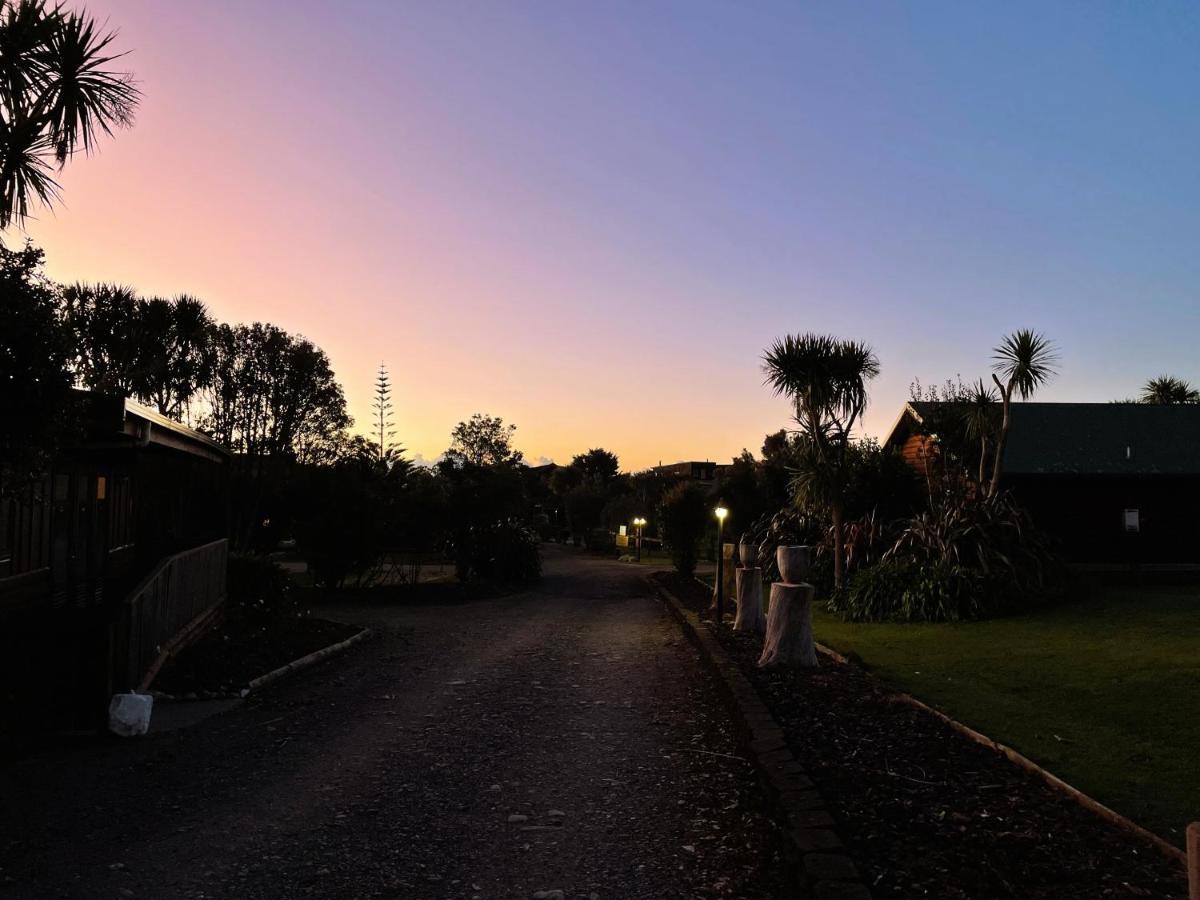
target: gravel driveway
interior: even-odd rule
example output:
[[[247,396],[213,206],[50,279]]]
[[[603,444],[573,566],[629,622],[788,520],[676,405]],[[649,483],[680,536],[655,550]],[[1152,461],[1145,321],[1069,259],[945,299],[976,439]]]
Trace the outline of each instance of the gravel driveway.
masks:
[[[130,742],[97,741],[24,760],[0,772],[0,897],[323,898],[570,898],[780,897],[776,842],[722,707],[694,652],[651,595],[642,569],[546,547],[546,576],[535,589],[510,596],[450,605],[360,605],[323,613],[373,626],[381,637],[190,728]]]

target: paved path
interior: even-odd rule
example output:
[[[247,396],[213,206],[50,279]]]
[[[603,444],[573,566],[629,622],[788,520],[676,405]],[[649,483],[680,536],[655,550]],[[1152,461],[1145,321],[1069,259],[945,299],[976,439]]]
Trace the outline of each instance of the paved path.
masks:
[[[458,605],[354,607],[341,616],[373,625],[382,637],[193,727],[132,742],[103,742],[28,759],[0,773],[0,900],[9,897],[148,898],[459,898],[536,897],[539,891],[570,898],[773,897],[779,894],[770,824],[759,814],[745,763],[719,754],[736,754],[729,722],[693,651],[651,595],[639,569],[551,546],[546,551],[546,576],[534,591]]]

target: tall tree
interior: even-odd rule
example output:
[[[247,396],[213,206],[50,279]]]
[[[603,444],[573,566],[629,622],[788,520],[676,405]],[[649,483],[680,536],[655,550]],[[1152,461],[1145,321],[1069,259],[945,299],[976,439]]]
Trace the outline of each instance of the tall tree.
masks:
[[[999,391],[1002,408],[1001,424],[995,445],[992,476],[987,492],[989,497],[996,497],[1002,472],[1003,457],[1011,424],[1011,403],[1014,392],[1023,400],[1028,399],[1055,374],[1058,357],[1055,345],[1044,336],[1029,329],[1023,329],[1006,336],[993,352],[993,368],[992,379]]]
[[[1146,381],[1139,399],[1142,403],[1167,405],[1200,403],[1200,392],[1187,381],[1168,375],[1162,375]]]
[[[446,461],[456,466],[466,465],[493,466],[515,465],[524,461],[523,453],[512,446],[516,428],[513,424],[505,425],[502,418],[476,412],[468,421],[458,423],[452,431],[452,444],[444,455]]]
[[[213,378],[205,393],[207,412],[202,421],[203,427],[219,441],[239,453],[258,458],[277,457],[306,462],[322,462],[340,454],[342,434],[351,421],[347,413],[344,395],[324,352],[302,337],[294,336],[271,324],[255,323],[251,325],[221,325],[215,328]]]
[[[0,494],[18,490],[36,476],[43,474],[52,455],[70,425],[68,413],[70,384],[67,333],[60,319],[55,287],[42,273],[43,252],[27,243],[22,250],[10,250],[0,245],[0,421]]]
[[[571,465],[579,471],[584,479],[591,481],[596,487],[602,490],[616,477],[619,471],[619,460],[616,454],[601,448],[592,448],[585,453],[574,456]]]
[[[387,459],[389,450],[388,443],[390,438],[394,437],[395,433],[393,426],[390,378],[384,364],[381,361],[376,381],[373,404],[378,440],[378,456],[381,461]]]
[[[117,32],[103,30],[90,15],[40,0],[0,0],[0,229],[25,222],[35,201],[49,207],[58,198],[59,186],[53,176],[77,152],[91,153],[100,135],[111,135],[114,129],[130,125],[140,94],[130,75],[110,68],[122,55],[110,49]]]
[[[873,350],[867,344],[826,335],[809,333],[782,337],[766,351],[763,362],[767,382],[778,395],[786,396],[793,402],[795,418],[803,438],[800,455],[801,467],[795,483],[798,493],[829,510],[833,528],[835,586],[842,586],[844,571],[844,499],[847,454],[853,430],[860,421],[867,403],[867,383],[879,374],[880,364]]]
[[[212,337],[215,326],[204,304],[195,298],[181,294],[173,299],[153,298],[139,302],[139,312],[142,346],[138,348],[139,356],[134,394],[140,400],[155,407],[161,414],[181,421],[192,400],[199,392],[208,387],[212,377],[213,360]]]
[[[90,390],[128,397],[134,395],[143,378],[142,366],[148,341],[144,329],[139,298],[132,288],[116,285],[75,283],[62,291],[65,322],[70,330],[74,357],[72,367],[78,384]]]

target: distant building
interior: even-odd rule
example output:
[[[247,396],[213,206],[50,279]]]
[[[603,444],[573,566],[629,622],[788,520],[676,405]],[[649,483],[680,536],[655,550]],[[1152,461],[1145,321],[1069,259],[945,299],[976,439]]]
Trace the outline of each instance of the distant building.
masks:
[[[1066,557],[1077,562],[1115,564],[1200,564],[1200,405],[1156,405],[1132,403],[1013,403],[1009,441],[1004,455],[1002,483],[1030,512],[1040,527],[1058,540]],[[936,446],[925,423],[938,404],[913,402],[906,405],[884,443],[899,450],[907,462],[921,475]]]
[[[719,480],[719,470],[724,468],[716,463],[707,461],[686,461],[666,465],[660,464],[649,469],[655,476],[666,479],[683,480],[689,480],[711,484]]]

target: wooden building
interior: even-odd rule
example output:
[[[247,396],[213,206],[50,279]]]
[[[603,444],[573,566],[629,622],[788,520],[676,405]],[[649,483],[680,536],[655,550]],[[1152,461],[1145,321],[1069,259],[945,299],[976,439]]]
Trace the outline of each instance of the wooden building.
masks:
[[[1040,528],[1056,538],[1065,556],[1075,562],[1108,565],[1200,565],[1200,405],[1157,405],[1133,403],[1013,403],[1010,434],[1003,462],[1002,484],[1030,511]],[[936,419],[935,404],[916,402],[906,405],[884,443],[897,448],[920,475],[937,454],[936,439],[927,423]]]
[[[53,727],[86,727],[110,691],[138,687],[136,671],[156,648],[167,642],[196,603],[214,603],[223,596],[227,522],[226,484],[229,453],[210,439],[127,399],[77,392],[79,436],[55,461],[52,470],[30,487],[0,501],[0,705],[20,704],[20,694],[38,685],[42,707],[58,712],[42,725]],[[214,576],[203,580],[202,596],[188,596],[187,602],[160,597],[156,609],[144,601],[147,580],[179,555],[201,553]]]

